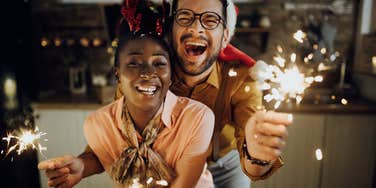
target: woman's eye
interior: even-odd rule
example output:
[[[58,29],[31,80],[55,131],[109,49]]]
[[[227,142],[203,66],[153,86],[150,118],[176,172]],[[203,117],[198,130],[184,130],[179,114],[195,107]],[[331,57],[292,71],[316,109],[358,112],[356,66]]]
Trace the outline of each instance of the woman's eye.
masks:
[[[133,61],[130,62],[126,65],[129,67],[138,67],[138,63]]]
[[[158,67],[163,67],[167,65],[167,63],[165,62],[157,62],[153,64]]]

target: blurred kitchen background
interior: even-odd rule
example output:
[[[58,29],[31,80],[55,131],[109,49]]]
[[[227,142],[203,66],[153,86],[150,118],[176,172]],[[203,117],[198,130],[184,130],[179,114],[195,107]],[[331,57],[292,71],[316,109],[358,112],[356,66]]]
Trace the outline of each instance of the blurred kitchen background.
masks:
[[[294,113],[295,123],[289,129],[289,140],[283,155],[286,165],[266,181],[252,183],[252,188],[283,187],[325,188],[342,187],[376,187],[376,11],[376,0],[234,0],[239,9],[237,28],[232,43],[254,58],[270,63],[275,63],[276,53],[288,60],[291,53],[296,53],[296,64],[308,75],[323,75],[323,82],[315,83],[305,92],[305,96],[300,105],[290,104],[282,106],[277,110]],[[0,140],[0,188],[33,188],[46,187],[46,177],[36,169],[38,161],[66,154],[79,155],[86,145],[82,129],[84,119],[91,112],[110,102],[114,95],[115,82],[112,71],[115,42],[115,29],[120,16],[120,0],[6,0],[1,12],[3,37],[1,41],[0,86],[1,109],[0,120],[0,136],[4,137],[10,132],[21,129],[33,129],[37,126],[47,134],[48,141],[40,140],[47,149],[43,155],[34,150],[29,150],[19,155],[15,152],[7,153],[8,146],[6,140]],[[86,188],[107,187],[112,185],[106,173],[83,180],[77,187]],[[304,41],[300,41],[302,33],[306,34]]]

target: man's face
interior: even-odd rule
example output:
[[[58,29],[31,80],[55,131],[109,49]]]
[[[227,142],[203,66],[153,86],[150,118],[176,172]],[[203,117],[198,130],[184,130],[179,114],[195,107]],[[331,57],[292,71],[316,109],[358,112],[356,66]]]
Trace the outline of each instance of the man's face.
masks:
[[[218,25],[218,27],[212,30],[205,29],[200,23],[198,15],[195,20],[190,26],[184,27],[177,24],[174,17],[172,37],[173,47],[178,57],[178,62],[180,67],[184,73],[193,76],[199,75],[211,67],[217,58],[220,51],[227,43],[228,33],[222,22]],[[208,11],[214,12],[221,16],[224,20],[222,9],[223,11],[222,3],[218,0],[179,0],[178,3],[177,10],[182,9],[189,9],[198,14]]]

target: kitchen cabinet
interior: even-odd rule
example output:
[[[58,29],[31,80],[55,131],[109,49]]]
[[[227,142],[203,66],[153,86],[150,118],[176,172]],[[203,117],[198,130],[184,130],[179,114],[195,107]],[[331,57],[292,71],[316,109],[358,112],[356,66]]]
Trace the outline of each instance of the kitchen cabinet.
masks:
[[[47,147],[47,151],[43,151],[47,158],[52,158],[69,154],[76,156],[84,151],[86,144],[83,132],[83,124],[87,115],[94,110],[70,109],[35,109],[35,114],[40,115],[36,123],[40,130],[48,134],[43,137],[48,138],[48,142],[43,142],[43,145]],[[84,179],[74,188],[96,188],[113,187],[112,179],[105,173],[95,175]],[[41,188],[48,188],[47,182],[47,178],[44,173],[45,172],[40,171]],[[38,154],[39,161],[45,160],[44,156]]]
[[[286,164],[272,176],[266,180],[262,181],[252,182],[252,188],[287,188],[296,187],[313,188],[358,187],[370,188],[376,183],[374,179],[376,170],[376,118],[375,114],[321,112],[322,113],[299,112],[301,113],[294,113],[294,124],[289,127],[289,135],[286,147],[283,152],[282,157]],[[48,149],[45,153],[48,158],[69,154],[76,156],[84,150],[86,143],[83,134],[83,124],[86,116],[99,107],[90,105],[83,108],[76,104],[69,107],[65,107],[61,108],[55,105],[50,108],[45,107],[41,108],[35,108],[35,113],[39,115],[37,123],[41,131],[47,132],[46,136],[49,140],[44,144]],[[105,172],[85,179],[75,187],[82,188],[92,188],[113,187],[111,180]],[[41,180],[42,188],[47,188],[47,180],[44,174],[41,172]],[[323,156],[323,160],[317,160],[315,153],[317,149],[321,149]],[[40,154],[39,160],[45,160]]]
[[[348,115],[333,115],[327,117],[326,128],[325,146],[327,153],[326,158],[323,162],[323,172],[322,176],[321,187],[342,187],[355,188],[360,187],[364,188],[376,186],[376,173],[376,164],[376,115],[366,115],[350,116]]]
[[[355,188],[359,187],[366,188],[370,188],[375,185],[376,167],[375,163],[376,159],[376,117],[373,113],[368,115],[344,114],[339,115],[333,114],[308,114],[294,114],[294,124],[289,127],[289,135],[286,148],[284,150],[282,156],[286,164],[267,180],[262,181],[252,182],[252,188],[289,188],[293,187],[316,188],[331,188],[340,187]],[[316,149],[321,149],[324,158],[320,161],[316,159],[315,153]]]

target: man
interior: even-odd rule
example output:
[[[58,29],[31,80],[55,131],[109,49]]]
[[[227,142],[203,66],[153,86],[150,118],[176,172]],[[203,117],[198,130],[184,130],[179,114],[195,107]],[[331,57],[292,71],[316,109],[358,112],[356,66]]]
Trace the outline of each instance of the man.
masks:
[[[244,173],[254,180],[263,179],[267,177],[282,164],[279,157],[287,135],[286,125],[292,123],[288,114],[257,111],[257,108],[262,106],[261,92],[256,86],[256,82],[249,77],[247,67],[237,61],[229,62],[217,61],[219,53],[224,50],[234,32],[236,13],[232,2],[228,0],[175,0],[172,5],[173,21],[171,34],[173,47],[178,60],[173,79],[173,85],[169,88],[178,95],[190,97],[204,103],[212,109],[216,116],[216,128],[213,140],[213,159],[209,164],[209,169],[212,173],[216,187],[250,187],[250,181],[242,174],[240,164],[243,168]],[[232,71],[236,76],[227,74]],[[239,152],[234,151],[236,147]]]
[[[239,61],[232,61],[224,62],[217,59],[222,50],[221,59],[234,59],[232,55],[240,55],[236,51],[228,56],[224,52],[234,31],[236,15],[232,0],[174,0],[172,6],[172,23],[171,39],[173,48],[177,57],[177,64],[174,68],[173,83],[170,88],[177,95],[186,96],[204,103],[212,109],[216,116],[216,126],[213,137],[212,156],[209,163],[209,167],[217,187],[250,187],[249,177],[254,180],[265,179],[283,164],[280,158],[281,150],[285,144],[285,140],[287,136],[287,127],[292,121],[292,115],[257,109],[262,106],[262,95],[255,82],[248,74],[248,67],[240,62],[252,64],[249,60],[244,62],[244,58]],[[46,173],[50,180],[49,185],[63,185],[67,187],[73,186],[83,178],[92,174],[102,172],[103,169],[92,152],[88,150],[78,158],[67,156],[40,163],[39,169],[47,169]]]

